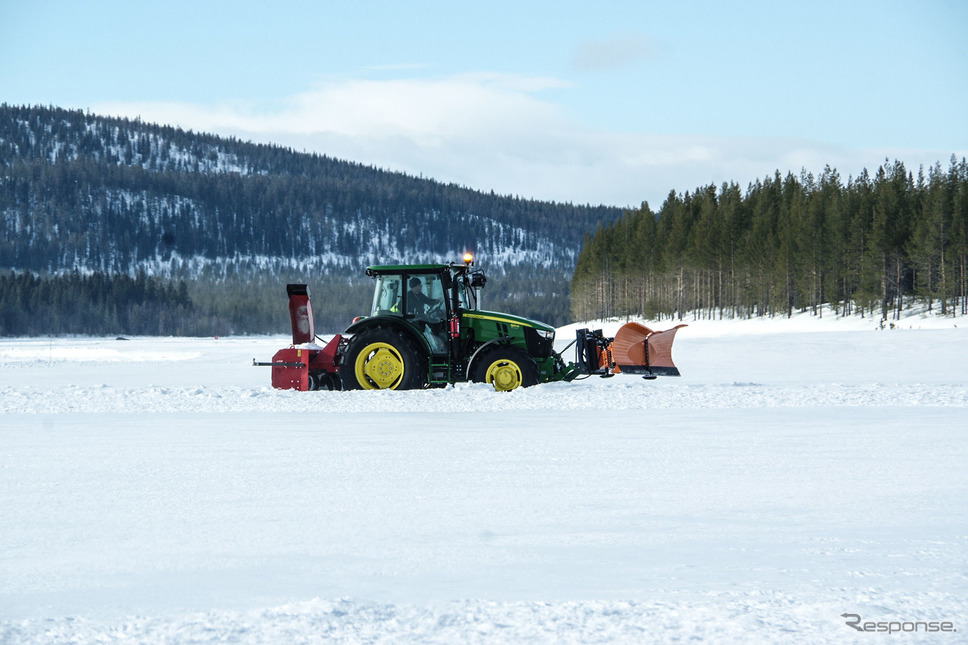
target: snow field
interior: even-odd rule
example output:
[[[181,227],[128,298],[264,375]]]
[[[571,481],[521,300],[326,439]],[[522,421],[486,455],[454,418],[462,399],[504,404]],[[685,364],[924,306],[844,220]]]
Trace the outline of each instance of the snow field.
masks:
[[[820,331],[698,322],[680,332],[674,354],[684,376],[648,382],[632,376],[548,385],[502,394],[475,383],[422,392],[295,393],[271,390],[268,369],[250,367],[289,342],[285,338],[0,340],[0,634],[2,643],[165,642],[478,642],[864,642],[889,636],[854,632],[840,615],[849,612],[873,621],[948,620],[968,631],[968,470],[965,465],[968,424],[968,333],[963,328]],[[959,633],[890,635],[912,642],[958,642]]]

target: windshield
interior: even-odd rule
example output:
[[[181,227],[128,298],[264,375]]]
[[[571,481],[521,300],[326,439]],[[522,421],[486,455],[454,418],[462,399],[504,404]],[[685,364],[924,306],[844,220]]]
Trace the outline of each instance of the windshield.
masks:
[[[461,307],[466,310],[473,310],[477,309],[477,291],[471,287],[466,279],[459,279],[459,295]]]

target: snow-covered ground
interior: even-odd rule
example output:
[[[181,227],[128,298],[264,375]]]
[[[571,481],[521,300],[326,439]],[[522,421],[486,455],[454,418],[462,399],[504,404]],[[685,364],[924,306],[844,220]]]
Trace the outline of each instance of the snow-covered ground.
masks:
[[[674,354],[684,376],[649,382],[626,375],[498,393],[475,383],[419,392],[281,392],[269,388],[269,369],[250,366],[288,344],[287,338],[0,339],[0,643],[415,642],[439,643],[758,642],[964,642],[968,620],[968,320],[908,318],[891,330],[867,320],[801,317],[789,321],[694,321],[678,335]],[[859,633],[848,622],[909,633]]]

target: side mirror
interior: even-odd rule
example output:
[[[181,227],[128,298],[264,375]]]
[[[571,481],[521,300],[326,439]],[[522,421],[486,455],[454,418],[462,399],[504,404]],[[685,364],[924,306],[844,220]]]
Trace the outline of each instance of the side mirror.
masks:
[[[471,281],[470,283],[472,288],[481,288],[485,286],[486,282],[486,277],[483,270],[477,270],[472,272],[470,276]]]

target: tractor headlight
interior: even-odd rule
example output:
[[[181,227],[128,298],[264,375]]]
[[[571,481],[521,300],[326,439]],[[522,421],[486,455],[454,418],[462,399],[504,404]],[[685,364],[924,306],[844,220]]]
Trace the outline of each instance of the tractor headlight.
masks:
[[[527,325],[524,329],[524,333],[527,350],[534,358],[539,359],[547,358],[553,354],[553,350],[554,330],[549,331],[537,329]]]

